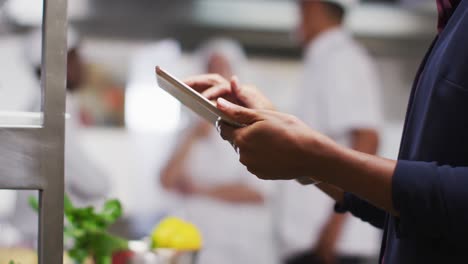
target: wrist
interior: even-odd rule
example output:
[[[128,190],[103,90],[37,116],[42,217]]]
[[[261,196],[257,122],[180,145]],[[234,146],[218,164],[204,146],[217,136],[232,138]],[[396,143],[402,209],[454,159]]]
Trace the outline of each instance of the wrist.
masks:
[[[327,148],[328,150],[323,152],[321,164],[315,165],[320,168],[320,172],[316,174],[318,180],[337,187],[344,191],[353,193],[367,200],[376,205],[389,211],[393,210],[391,198],[391,185],[395,162],[376,157],[375,156],[349,149],[334,143]]]
[[[350,158],[346,154],[347,149],[334,142],[333,140],[323,135],[316,133],[310,137],[306,145],[307,157],[307,167],[308,175],[314,175],[314,177],[309,177],[310,179],[320,183],[334,184],[334,178],[338,176],[340,171],[345,170],[346,159]]]

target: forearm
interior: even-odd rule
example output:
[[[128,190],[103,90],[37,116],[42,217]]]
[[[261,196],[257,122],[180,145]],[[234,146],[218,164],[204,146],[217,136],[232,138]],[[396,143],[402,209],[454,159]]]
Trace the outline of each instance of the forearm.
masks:
[[[262,203],[264,199],[262,195],[257,191],[243,184],[229,184],[227,185],[223,185],[208,189],[204,191],[204,195],[217,199],[228,202],[237,203],[246,203],[255,204]]]
[[[356,129],[351,132],[352,144],[352,149],[357,151],[374,155],[377,151],[379,139],[377,131],[370,129]],[[331,198],[337,202],[342,203],[344,196],[344,191],[336,186],[322,182],[315,186],[325,193]],[[308,182],[304,184],[310,184],[310,180]],[[298,181],[302,183],[300,179]]]
[[[321,233],[315,248],[316,253],[323,259],[332,258],[335,256],[336,252],[337,243],[340,237],[346,220],[348,216],[348,214],[332,212],[321,229]],[[365,153],[374,154],[376,153],[378,142],[378,137],[376,132],[372,130],[356,130],[351,132],[352,142],[352,149]],[[345,194],[343,190],[335,186],[326,183],[317,184],[317,187],[331,197],[339,204],[344,205]]]
[[[325,224],[322,228],[322,232],[319,239],[319,243],[320,245],[321,240],[327,240],[331,243],[325,243],[332,247],[335,248],[338,240],[343,229],[346,220],[348,216],[348,214],[338,214],[334,212],[331,213],[329,217]]]
[[[374,129],[356,129],[351,132],[351,140],[352,138],[351,148],[356,151],[372,155],[376,155],[378,150],[379,144],[379,136],[378,132]],[[333,188],[341,191],[340,198],[344,198],[344,190],[340,189],[335,186],[330,186],[325,189],[327,193],[331,192],[326,189]],[[340,203],[339,199],[336,201]]]
[[[356,129],[352,131],[351,132],[351,138],[352,142],[351,144],[351,148],[357,151],[373,155],[377,154],[377,152],[379,144],[379,135],[377,131],[373,129]]]
[[[381,158],[342,147],[334,143],[327,146],[325,166],[321,171],[323,172],[316,176],[316,180],[335,186],[344,191],[353,193],[362,198],[368,201],[374,205],[398,216],[398,214],[393,207],[392,198],[392,178],[396,165],[396,161]],[[335,190],[333,195],[341,195]],[[316,171],[314,168],[310,170]]]
[[[347,218],[350,215],[348,214],[338,214],[334,212],[332,212],[329,219],[328,226],[326,226],[334,231],[330,234],[337,237],[338,237],[342,230]]]
[[[187,137],[184,141],[175,151],[166,166],[162,171],[160,180],[163,187],[167,189],[174,189],[179,181],[179,179],[183,177],[183,166],[191,148],[193,144],[194,139],[191,137]]]
[[[180,158],[173,158],[163,170],[162,169],[160,180],[162,186],[166,189],[171,190],[175,188],[180,178],[183,177],[182,167],[180,163],[183,163],[178,159]]]

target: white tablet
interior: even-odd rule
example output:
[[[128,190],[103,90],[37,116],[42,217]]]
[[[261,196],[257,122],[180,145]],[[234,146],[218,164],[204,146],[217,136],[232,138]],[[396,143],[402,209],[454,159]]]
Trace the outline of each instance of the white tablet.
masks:
[[[214,125],[220,120],[221,120],[233,126],[238,127],[242,127],[242,125],[233,120],[220,111],[213,102],[211,102],[196,91],[161,68],[162,67],[156,66],[156,74],[159,87],[163,89],[170,94],[184,105]]]

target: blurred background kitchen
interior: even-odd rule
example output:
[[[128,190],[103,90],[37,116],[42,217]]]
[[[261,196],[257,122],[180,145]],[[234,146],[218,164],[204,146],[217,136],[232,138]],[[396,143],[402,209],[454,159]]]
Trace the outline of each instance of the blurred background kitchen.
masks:
[[[212,193],[206,196],[246,213],[242,219],[225,221],[231,208],[213,206],[212,201],[205,202],[209,210],[188,208],[189,197],[195,190],[188,185],[178,186],[175,192],[163,185],[160,178],[189,130],[202,141],[206,132],[179,103],[157,87],[153,70],[155,65],[162,65],[179,78],[210,71],[203,57],[203,47],[209,40],[218,39],[233,41],[234,48],[221,49],[219,53],[225,53],[231,72],[246,82],[256,84],[282,111],[293,112],[296,106],[295,99],[302,77],[302,50],[295,35],[300,13],[295,0],[132,0],[69,0],[70,33],[68,37],[69,65],[67,111],[72,114],[67,126],[67,190],[83,203],[98,203],[105,198],[112,197],[121,199],[126,216],[113,228],[115,232],[128,238],[137,239],[149,234],[155,223],[164,216],[177,215],[213,225],[226,226],[217,237],[218,244],[209,249],[227,260],[212,263],[249,263],[242,258],[250,259],[251,263],[279,263],[297,251],[313,250],[317,238],[310,235],[310,241],[299,240],[296,247],[286,245],[280,205],[286,193],[280,183],[255,182],[243,171],[230,178],[244,193],[253,206],[235,196],[219,197]],[[420,61],[436,32],[436,1],[422,0],[363,0],[346,14],[345,26],[368,51],[375,63],[380,81],[379,92],[383,111],[379,155],[396,159],[411,84]],[[40,60],[40,40],[34,35],[41,22],[42,1],[8,0],[0,7],[0,111],[39,111],[40,96],[38,64]],[[0,191],[0,246],[25,245],[34,247],[34,231],[27,230],[34,221],[34,214],[23,213],[27,195],[20,192]],[[380,233],[363,223],[348,231],[347,241],[339,241],[335,252],[347,263],[374,263],[380,247]],[[209,168],[223,165],[223,158],[208,152],[220,150],[204,140],[206,147],[195,159],[196,166],[186,168],[187,172],[203,174],[202,182],[216,181],[216,172]],[[249,179],[241,189],[239,182],[241,174]],[[306,201],[307,209],[313,210],[314,201]],[[226,261],[239,253],[237,262]],[[237,172],[239,168],[225,167]],[[231,244],[225,240],[237,240]],[[202,155],[208,156],[201,162]],[[26,219],[27,223],[17,224]]]

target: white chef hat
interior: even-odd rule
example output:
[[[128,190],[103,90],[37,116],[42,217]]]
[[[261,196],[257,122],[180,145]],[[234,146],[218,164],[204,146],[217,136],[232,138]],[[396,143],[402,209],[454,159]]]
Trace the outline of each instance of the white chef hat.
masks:
[[[210,58],[215,54],[219,54],[226,58],[229,63],[233,73],[242,79],[245,78],[247,59],[245,52],[240,43],[232,39],[226,38],[215,38],[207,41],[203,43],[197,51],[196,54],[199,63],[198,67],[203,73]]]
[[[41,28],[36,28],[29,33],[25,38],[25,52],[26,58],[33,67],[37,67],[41,65],[42,55],[42,32]],[[78,33],[72,28],[68,26],[67,37],[67,51],[77,48],[79,45],[80,39]]]

